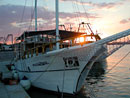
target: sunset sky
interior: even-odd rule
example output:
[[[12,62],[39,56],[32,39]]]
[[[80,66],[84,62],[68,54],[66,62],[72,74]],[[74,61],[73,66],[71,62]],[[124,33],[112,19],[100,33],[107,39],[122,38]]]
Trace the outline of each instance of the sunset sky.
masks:
[[[90,22],[92,25],[94,31],[98,30],[98,32],[100,36],[105,37],[119,32],[125,30],[130,29],[130,0],[59,0],[59,9],[60,13],[59,16],[60,24],[65,24],[68,29],[71,23],[74,30],[75,29],[77,28],[79,23],[84,21],[85,22]],[[32,30],[34,30],[34,0],[0,0],[0,37],[5,37],[9,34],[13,34],[15,37],[20,35],[23,31]],[[55,28],[55,0],[37,0],[38,2],[38,30],[53,29]]]

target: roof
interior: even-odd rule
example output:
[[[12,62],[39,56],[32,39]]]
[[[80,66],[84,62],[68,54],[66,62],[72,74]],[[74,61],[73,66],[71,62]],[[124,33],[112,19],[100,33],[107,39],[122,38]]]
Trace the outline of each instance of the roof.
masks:
[[[24,36],[25,36],[25,39],[26,37],[36,36],[36,35],[40,35],[43,34],[44,35],[44,34],[47,34],[47,35],[54,35],[55,36],[56,35],[56,30],[55,29],[54,30],[44,30],[44,31],[26,31],[26,32],[24,32],[21,36],[17,38],[17,40],[21,40],[24,39]],[[59,30],[60,39],[66,39],[72,37],[80,36],[81,35],[86,33],[81,33],[82,32],[66,31],[66,30]],[[25,35],[24,35],[25,34]]]

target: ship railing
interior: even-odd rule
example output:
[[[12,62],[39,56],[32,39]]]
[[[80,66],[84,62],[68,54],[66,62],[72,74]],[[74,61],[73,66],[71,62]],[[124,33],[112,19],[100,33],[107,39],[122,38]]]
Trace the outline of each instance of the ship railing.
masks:
[[[43,53],[43,54],[49,51],[51,51],[55,49],[55,46],[57,42],[48,42],[50,43],[45,43],[41,45],[35,47],[27,50],[23,52],[22,58],[24,59],[27,58],[35,56],[34,55],[38,56],[40,54],[38,53]],[[130,29],[119,33],[103,39],[96,42],[95,44],[98,46],[105,44],[106,44],[113,41],[124,37],[130,35]],[[58,41],[60,44],[60,48],[73,47],[71,46],[81,45],[81,46],[88,43],[91,43],[91,41],[89,42],[90,41],[85,41],[80,43],[76,43],[75,44],[74,39],[79,37],[78,35],[77,37],[73,37]],[[64,41],[69,40],[69,42],[67,43]],[[82,37],[84,37],[88,36],[86,35],[84,36]],[[92,54],[91,52],[90,54]]]
[[[51,37],[53,38],[49,37],[39,37],[36,41],[36,38],[34,37],[29,37],[25,39],[25,42],[30,43],[36,43],[34,42],[42,43],[44,42],[45,43],[54,41],[53,42],[57,41],[54,39],[56,38]]]
[[[21,51],[22,55],[21,58],[24,59],[29,58],[34,56],[38,56],[40,52],[40,55],[42,53],[43,54],[49,51],[55,50],[55,47],[57,42],[55,41],[56,42],[52,42],[44,43],[41,45],[36,46],[36,47],[26,50],[22,52]],[[79,38],[79,36],[77,37],[73,37],[58,41],[60,44],[60,49],[68,47],[70,47],[74,46],[79,45],[83,46],[85,44],[92,43],[95,41],[85,41],[77,43],[75,42],[77,41],[73,41],[77,38]],[[84,37],[88,37],[85,35],[83,36],[82,37],[86,38]],[[69,40],[69,42],[65,42],[68,41]]]

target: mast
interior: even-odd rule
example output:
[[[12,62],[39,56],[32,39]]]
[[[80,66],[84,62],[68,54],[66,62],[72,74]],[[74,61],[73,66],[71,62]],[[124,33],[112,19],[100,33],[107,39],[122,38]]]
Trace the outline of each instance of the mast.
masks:
[[[58,43],[59,39],[59,2],[60,1],[56,0],[55,6],[56,10],[56,50],[60,49],[59,48],[59,41]]]
[[[37,31],[37,0],[35,0],[35,31]]]

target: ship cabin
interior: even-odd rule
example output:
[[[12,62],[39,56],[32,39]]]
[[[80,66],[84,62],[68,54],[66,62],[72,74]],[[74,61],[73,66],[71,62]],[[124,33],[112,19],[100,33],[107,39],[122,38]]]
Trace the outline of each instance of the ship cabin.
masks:
[[[39,53],[43,53],[57,49],[56,48],[56,42],[57,44],[56,37],[56,31],[55,29],[53,30],[36,31],[28,31],[24,32],[21,36],[16,39],[19,40],[21,44],[19,46],[20,52],[21,50],[24,55],[28,54],[32,53],[30,54],[37,53],[35,54]],[[101,39],[99,35],[97,34],[88,34],[84,32],[67,31],[65,30],[59,30],[59,38],[60,40],[58,41],[59,45],[60,48],[64,48],[73,46],[77,45],[81,45],[94,42]],[[24,50],[24,54],[23,52]]]

